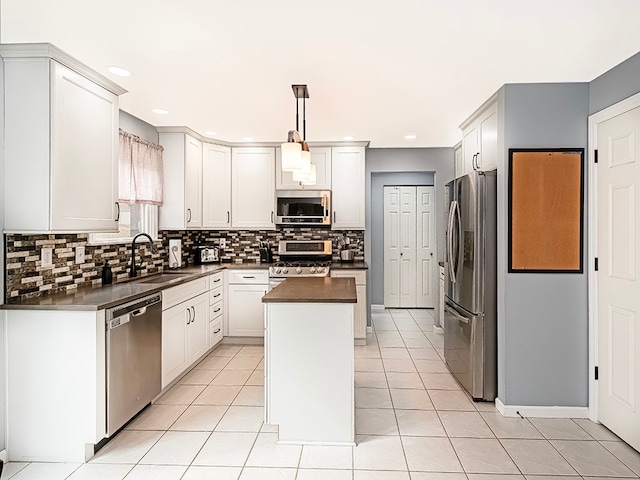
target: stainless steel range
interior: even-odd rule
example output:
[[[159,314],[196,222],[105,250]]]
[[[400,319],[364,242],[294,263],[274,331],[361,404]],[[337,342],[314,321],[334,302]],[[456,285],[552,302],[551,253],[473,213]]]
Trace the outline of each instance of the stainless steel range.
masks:
[[[280,241],[278,247],[278,254],[280,257],[280,261],[273,264],[269,269],[269,287],[272,288],[285,279],[291,277],[328,277],[330,272],[332,246],[330,240],[312,240],[310,241]]]

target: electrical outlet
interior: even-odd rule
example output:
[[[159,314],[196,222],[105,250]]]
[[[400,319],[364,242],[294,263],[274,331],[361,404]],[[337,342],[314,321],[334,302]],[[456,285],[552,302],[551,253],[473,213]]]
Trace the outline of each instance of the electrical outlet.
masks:
[[[221,249],[225,249],[226,247],[226,239],[224,238],[220,238],[219,241],[219,246]]]
[[[53,262],[52,255],[53,249],[51,248],[42,248],[41,251],[41,266],[44,268],[51,267],[53,266]]]
[[[85,247],[83,246],[77,246],[75,249],[75,263],[77,264],[81,264],[85,263]]]

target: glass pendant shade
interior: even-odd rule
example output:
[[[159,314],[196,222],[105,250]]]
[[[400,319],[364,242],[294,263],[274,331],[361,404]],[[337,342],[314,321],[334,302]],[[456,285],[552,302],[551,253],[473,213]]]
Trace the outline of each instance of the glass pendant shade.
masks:
[[[298,170],[292,173],[293,182],[294,181],[300,182],[304,185],[316,185],[316,165],[309,163],[308,169]],[[303,155],[308,152],[303,151]]]
[[[285,171],[295,172],[301,168],[303,164],[302,159],[302,147],[300,143],[296,142],[288,142],[281,144],[281,154],[282,170]]]
[[[310,167],[310,172],[308,177],[306,181],[302,181],[303,185],[315,185],[317,180],[316,179],[316,172],[317,172],[315,164],[311,164]]]

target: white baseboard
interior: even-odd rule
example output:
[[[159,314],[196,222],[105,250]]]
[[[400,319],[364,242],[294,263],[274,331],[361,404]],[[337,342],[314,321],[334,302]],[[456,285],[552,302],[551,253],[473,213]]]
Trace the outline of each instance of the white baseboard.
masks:
[[[384,305],[371,304],[371,311],[384,311],[385,309]]]
[[[367,329],[366,327],[367,334],[372,334],[373,332],[373,327],[371,326],[367,326]]]
[[[506,405],[497,397],[495,403],[497,409],[504,417],[519,417],[542,418],[589,418],[589,411],[588,407],[549,406]]]

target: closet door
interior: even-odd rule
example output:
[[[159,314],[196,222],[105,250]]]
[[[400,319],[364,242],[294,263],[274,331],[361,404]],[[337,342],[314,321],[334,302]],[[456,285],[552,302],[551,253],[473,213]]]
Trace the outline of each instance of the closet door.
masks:
[[[400,193],[400,307],[407,308],[416,307],[416,210],[416,187],[399,187]]]
[[[400,307],[400,261],[401,257],[400,230],[400,191],[398,187],[384,187],[384,305],[388,308],[393,308]]]
[[[416,221],[417,225],[416,258],[417,275],[416,292],[416,307],[425,308],[434,308],[436,303],[435,298],[436,289],[434,285],[436,268],[435,227],[435,217],[436,213],[435,204],[435,196],[434,187],[430,187],[418,186],[416,193],[417,204]]]

